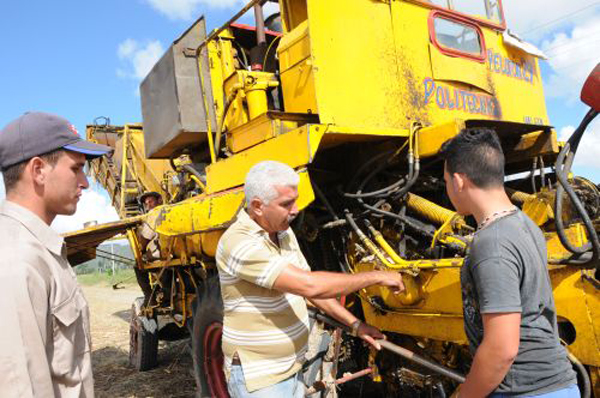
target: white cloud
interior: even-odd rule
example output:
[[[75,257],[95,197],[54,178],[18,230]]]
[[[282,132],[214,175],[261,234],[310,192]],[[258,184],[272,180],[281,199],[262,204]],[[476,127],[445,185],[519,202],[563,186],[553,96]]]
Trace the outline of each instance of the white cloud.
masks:
[[[132,78],[138,80],[145,78],[146,76],[165,51],[161,43],[157,40],[149,41],[143,44],[133,39],[129,38],[119,44],[117,52],[118,56],[124,63],[124,67],[117,69],[117,76],[124,78]]]
[[[113,221],[117,221],[119,218],[116,211],[112,206],[107,196],[100,193],[92,188],[84,191],[78,205],[76,213],[71,216],[57,216],[51,226],[55,230],[60,233],[74,231],[83,228],[84,223],[90,221],[96,221],[100,224]]]
[[[583,136],[578,148],[573,166],[575,168],[580,167],[600,169],[600,156],[598,156],[600,148],[600,120],[597,119],[589,125]],[[575,130],[575,126],[564,126],[559,133],[559,140],[566,141]]]
[[[548,33],[563,28],[568,25],[576,23],[580,23],[586,19],[600,8],[597,4],[597,0],[520,0],[503,0],[503,6],[508,27],[512,30],[530,40],[536,41]]]
[[[202,6],[209,8],[223,9],[242,7],[246,2],[243,0],[146,0],[153,8],[162,13],[171,19],[190,20],[201,16],[199,11]]]
[[[566,32],[557,33],[542,43],[542,49],[549,55],[548,63],[552,70],[551,74],[546,85],[546,93],[551,97],[564,97],[571,103],[578,101],[579,95],[586,78],[600,60],[600,13],[594,17]]]

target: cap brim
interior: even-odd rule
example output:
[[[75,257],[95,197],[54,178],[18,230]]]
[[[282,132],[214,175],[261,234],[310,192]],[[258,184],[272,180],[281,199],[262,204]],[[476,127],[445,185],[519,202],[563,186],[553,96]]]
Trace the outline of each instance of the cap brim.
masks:
[[[98,144],[83,140],[64,146],[63,149],[83,154],[89,159],[99,157],[113,151],[113,148],[104,145]]]

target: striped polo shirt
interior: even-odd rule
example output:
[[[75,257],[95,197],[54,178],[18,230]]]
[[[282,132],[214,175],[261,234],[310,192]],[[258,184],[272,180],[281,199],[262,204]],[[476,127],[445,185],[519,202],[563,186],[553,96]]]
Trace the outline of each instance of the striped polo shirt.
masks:
[[[283,269],[289,264],[310,272],[310,268],[300,250],[296,237],[291,229],[278,233],[279,247],[270,240],[267,232],[249,217],[245,210],[241,210],[235,221],[219,240],[216,258],[224,307],[224,318],[222,344],[224,356],[224,369],[227,379],[230,374],[232,358],[236,352],[241,362],[247,388],[250,392],[273,385],[290,377],[300,370],[306,353],[309,332],[307,307],[304,297],[278,291],[272,288],[275,281]]]

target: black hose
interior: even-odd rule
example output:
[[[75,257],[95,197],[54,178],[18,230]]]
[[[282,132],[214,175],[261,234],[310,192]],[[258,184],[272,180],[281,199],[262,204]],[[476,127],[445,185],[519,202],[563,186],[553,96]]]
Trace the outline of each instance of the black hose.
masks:
[[[433,238],[435,232],[435,228],[430,228],[425,224],[419,221],[408,216],[394,213],[379,209],[379,208],[363,203],[364,207],[372,211],[401,221],[413,229],[427,237]]]
[[[382,158],[388,156],[392,153],[393,149],[390,149],[375,156],[368,161],[363,164],[356,172],[354,176],[350,182],[348,184],[348,189],[351,189],[355,183],[358,176],[362,174],[363,171],[374,163],[378,161]],[[381,163],[385,165],[387,163]]]
[[[333,218],[335,220],[340,220],[340,219],[336,213],[328,200],[324,194],[320,189],[317,184],[313,181],[312,186],[318,198],[322,201],[326,208]]]
[[[225,99],[225,103],[223,113],[215,136],[214,145],[215,158],[218,158],[220,152],[220,148],[221,138],[226,117],[230,107],[237,94],[237,91],[235,91]]]
[[[581,376],[583,383],[579,386],[581,389],[580,393],[582,398],[591,398],[591,382],[586,370],[584,366],[574,355],[567,351],[568,357],[570,361],[575,368],[577,373]]]
[[[559,183],[557,187],[555,201],[555,220],[557,232],[562,245],[569,251],[575,254],[582,254],[593,248],[593,254],[589,262],[591,263],[597,261],[600,256],[600,242],[591,220],[585,208],[570,184],[567,177],[571,167],[578,146],[582,137],[583,133],[591,121],[592,121],[599,112],[590,109],[579,126],[567,142],[560,152],[556,161],[556,175]],[[571,243],[566,235],[564,224],[562,218],[562,198],[565,191],[583,222],[590,242],[580,247],[576,247]]]
[[[538,158],[536,156],[533,161],[532,168],[530,174],[531,185],[532,189],[532,193],[534,193],[537,191],[536,187],[535,178],[535,174],[537,167]]]
[[[401,179],[392,184],[378,190],[369,192],[362,193],[343,193],[344,196],[348,198],[365,198],[381,196],[386,195],[390,193],[395,189],[399,187],[407,181],[403,176]]]

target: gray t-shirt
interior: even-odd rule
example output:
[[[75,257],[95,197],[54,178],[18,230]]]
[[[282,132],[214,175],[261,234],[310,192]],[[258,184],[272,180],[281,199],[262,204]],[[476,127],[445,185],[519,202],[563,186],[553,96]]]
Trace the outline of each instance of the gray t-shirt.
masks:
[[[524,213],[519,211],[494,221],[475,235],[461,273],[465,331],[473,354],[483,339],[483,327],[481,314],[521,312],[521,318],[519,352],[507,375],[494,392],[535,395],[560,389],[576,382],[576,376],[559,341],[555,308],[547,264],[546,243],[543,233]]]

